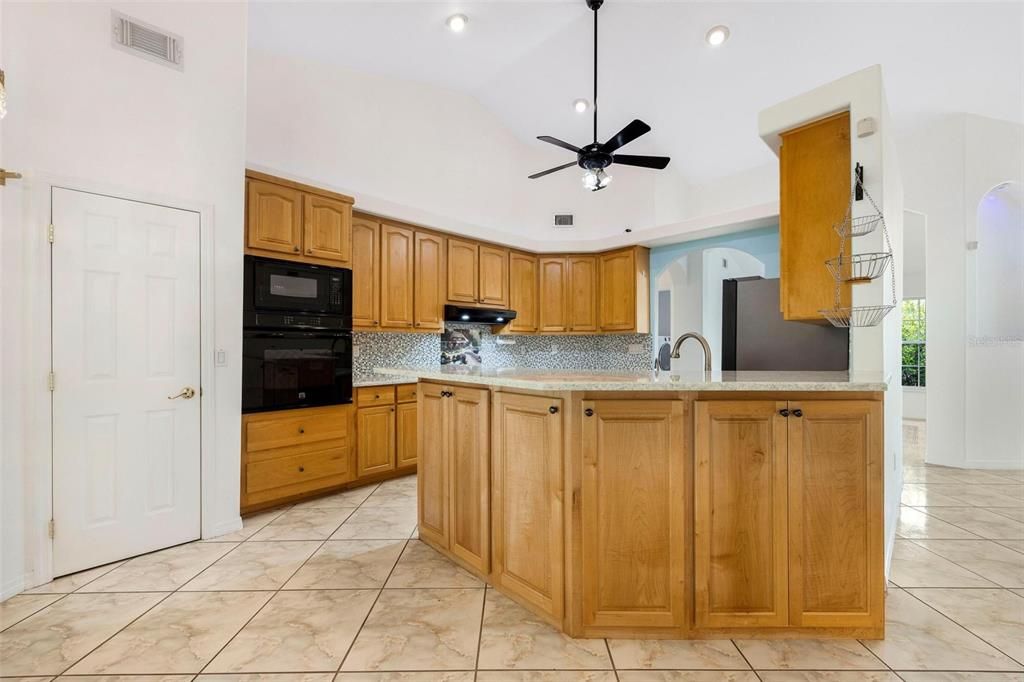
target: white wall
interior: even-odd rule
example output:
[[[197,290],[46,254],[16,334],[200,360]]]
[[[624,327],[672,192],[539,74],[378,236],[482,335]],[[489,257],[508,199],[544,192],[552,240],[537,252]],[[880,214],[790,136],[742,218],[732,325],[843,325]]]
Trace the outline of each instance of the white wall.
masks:
[[[926,290],[926,264],[927,218],[924,214],[910,210],[904,210],[904,264],[902,276],[904,299],[927,299]],[[903,387],[903,415],[905,419],[925,420],[927,415],[927,387]]]
[[[3,461],[2,596],[48,578],[46,525],[50,512],[39,492],[48,487],[48,444],[32,440],[35,429],[49,414],[38,408],[45,376],[32,373],[45,360],[43,312],[32,307],[46,287],[44,227],[48,221],[48,205],[36,199],[50,178],[59,177],[69,186],[102,187],[113,193],[206,209],[213,222],[213,245],[215,345],[227,351],[228,365],[215,369],[214,386],[204,386],[204,399],[214,403],[215,423],[203,423],[204,432],[215,431],[214,467],[205,471],[204,535],[223,531],[238,525],[243,197],[247,12],[244,3],[52,3],[3,3],[2,61],[9,87],[9,113],[3,124],[4,166],[24,172],[27,179],[4,189],[3,223],[2,304],[5,322],[2,339]],[[185,69],[181,73],[111,48],[110,13],[113,8],[185,37]],[[202,360],[212,362],[212,348]]]

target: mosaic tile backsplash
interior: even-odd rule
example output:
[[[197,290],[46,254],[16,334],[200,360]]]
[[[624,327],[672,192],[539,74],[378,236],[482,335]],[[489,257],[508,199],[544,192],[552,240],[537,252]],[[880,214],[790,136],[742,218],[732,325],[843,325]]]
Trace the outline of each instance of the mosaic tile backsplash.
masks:
[[[632,335],[557,336],[494,336],[487,325],[471,325],[452,323],[449,328],[468,328],[479,329],[481,333],[481,353],[484,366],[493,368],[584,369],[600,369],[631,372],[647,372],[652,365],[653,338],[650,334]],[[376,366],[440,366],[440,334],[354,332],[352,341],[359,351],[353,360],[354,380],[371,379]],[[642,352],[634,354],[628,352],[630,344],[639,344]]]

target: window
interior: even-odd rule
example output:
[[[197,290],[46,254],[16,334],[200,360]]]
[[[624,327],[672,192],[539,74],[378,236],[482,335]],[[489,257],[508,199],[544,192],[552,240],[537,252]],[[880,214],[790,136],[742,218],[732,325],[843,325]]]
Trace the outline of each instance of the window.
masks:
[[[902,386],[926,387],[926,308],[924,299],[907,299],[902,302]]]

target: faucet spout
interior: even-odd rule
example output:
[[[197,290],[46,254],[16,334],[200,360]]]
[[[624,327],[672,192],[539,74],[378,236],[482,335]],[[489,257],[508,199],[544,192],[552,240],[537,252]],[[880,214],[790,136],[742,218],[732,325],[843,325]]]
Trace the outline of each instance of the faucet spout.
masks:
[[[701,345],[704,352],[705,368],[705,372],[709,374],[712,372],[712,353],[709,345],[707,341],[701,334],[694,332],[687,332],[677,338],[672,349],[671,358],[676,359],[680,358],[680,348],[687,339],[696,339]]]

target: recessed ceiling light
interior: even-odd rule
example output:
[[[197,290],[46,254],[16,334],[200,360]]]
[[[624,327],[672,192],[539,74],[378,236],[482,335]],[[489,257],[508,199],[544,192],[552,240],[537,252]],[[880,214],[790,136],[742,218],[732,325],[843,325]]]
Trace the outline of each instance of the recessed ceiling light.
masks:
[[[448,17],[446,21],[447,27],[453,32],[459,33],[463,31],[468,23],[468,17],[463,14],[455,14]]]
[[[589,109],[590,105],[588,100],[581,98],[574,100],[573,105],[574,110],[578,113],[584,113]]]
[[[708,30],[705,37],[708,44],[714,47],[720,46],[729,38],[730,32],[728,27],[724,25],[716,25]]]

